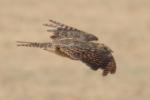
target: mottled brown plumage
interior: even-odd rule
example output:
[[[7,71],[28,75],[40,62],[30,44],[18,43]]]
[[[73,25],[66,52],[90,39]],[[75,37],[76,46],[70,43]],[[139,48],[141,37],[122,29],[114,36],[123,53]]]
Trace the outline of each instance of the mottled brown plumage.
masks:
[[[53,39],[57,39],[68,38],[72,38],[84,41],[89,41],[98,40],[98,38],[97,37],[93,35],[77,29],[70,26],[65,25],[61,23],[51,20],[48,21],[51,23],[47,24],[44,24],[44,26],[48,26],[50,29],[46,31],[51,32],[54,34],[50,37]]]
[[[54,33],[52,37],[51,36],[52,42],[45,43],[41,43],[27,42],[18,41],[18,46],[34,47],[41,48],[47,51],[49,51],[61,56],[69,58],[73,60],[77,60],[81,61],[94,70],[98,70],[99,68],[103,70],[103,74],[101,75],[105,76],[109,73],[113,74],[114,73],[116,72],[116,64],[114,58],[112,54],[112,50],[103,44],[101,43],[96,43],[91,41],[96,40],[97,40],[97,37],[93,35],[79,30],[72,27],[61,24],[55,21],[50,20],[51,24],[47,24],[45,25],[53,28],[54,27],[55,29],[50,30]]]

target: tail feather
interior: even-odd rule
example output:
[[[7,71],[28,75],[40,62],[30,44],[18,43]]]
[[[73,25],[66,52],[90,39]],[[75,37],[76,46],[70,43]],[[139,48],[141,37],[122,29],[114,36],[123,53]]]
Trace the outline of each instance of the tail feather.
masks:
[[[52,47],[52,43],[43,43],[31,42],[17,41],[17,46],[31,47],[39,48],[43,48],[44,49]]]

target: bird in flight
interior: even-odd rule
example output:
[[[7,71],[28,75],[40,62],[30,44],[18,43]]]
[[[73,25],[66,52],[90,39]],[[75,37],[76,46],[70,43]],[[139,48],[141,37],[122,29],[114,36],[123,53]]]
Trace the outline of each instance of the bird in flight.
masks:
[[[114,58],[112,54],[112,50],[104,44],[102,43],[97,43],[98,39],[95,35],[79,30],[75,28],[58,22],[51,20],[49,20],[49,24],[45,24],[43,25],[49,27],[49,29],[47,31],[52,33],[52,36],[50,37],[52,41],[50,42],[43,42],[45,43],[39,42],[31,42],[17,41],[17,46],[31,47],[40,48],[49,52],[51,52],[63,57],[66,57],[71,59],[74,60],[82,61],[84,63],[93,70],[103,69],[102,75],[105,76],[110,73],[110,74],[114,74],[116,71],[116,63]]]

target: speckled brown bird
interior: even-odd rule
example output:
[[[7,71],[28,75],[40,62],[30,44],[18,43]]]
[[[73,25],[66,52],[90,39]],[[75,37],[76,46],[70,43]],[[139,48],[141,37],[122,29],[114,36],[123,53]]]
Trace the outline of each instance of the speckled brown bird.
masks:
[[[29,42],[17,41],[18,44],[17,45],[19,46],[34,47],[43,49],[47,51],[52,52],[58,55],[69,58],[73,60],[77,60],[81,61],[94,70],[102,69],[103,71],[102,75],[105,76],[109,73],[113,74],[114,73],[116,72],[116,63],[112,54],[112,50],[108,47],[102,43],[96,43],[91,41],[98,40],[98,38],[97,37],[93,35],[79,30],[69,26],[59,23],[55,21],[50,20],[51,24],[43,24],[47,26],[54,29],[48,30],[51,31],[53,34],[53,36],[51,36],[52,42],[43,43],[35,42]]]

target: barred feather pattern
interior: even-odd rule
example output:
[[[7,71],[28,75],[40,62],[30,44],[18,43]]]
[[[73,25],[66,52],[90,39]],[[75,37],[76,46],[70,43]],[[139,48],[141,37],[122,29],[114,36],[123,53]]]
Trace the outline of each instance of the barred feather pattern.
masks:
[[[102,75],[105,76],[109,74],[114,74],[116,71],[116,63],[114,58],[112,54],[113,53],[111,49],[107,46],[102,43],[93,42],[94,40],[98,40],[98,39],[95,35],[88,33],[85,32],[58,22],[51,20],[49,20],[50,24],[44,24],[44,26],[47,26],[52,29],[49,29],[48,32],[52,32],[53,35],[51,36],[52,42],[41,43],[39,42],[33,42],[17,41],[17,46],[31,47],[45,49],[43,50],[50,51],[51,51],[56,54],[63,57],[69,58],[73,60],[77,60],[82,62],[84,63],[93,70],[95,71],[99,69],[103,70]]]
[[[54,34],[50,37],[53,39],[54,39],[69,38],[82,40],[83,41],[91,41],[98,40],[98,38],[96,36],[89,33],[87,33],[83,31],[79,30],[75,28],[61,23],[51,20],[49,20],[50,24],[42,24],[45,26],[49,26],[47,27],[52,28],[46,31],[51,32]]]
[[[52,43],[45,43],[31,42],[27,42],[21,41],[17,41],[17,46],[31,47],[38,48],[44,48],[42,49],[51,48],[52,47]]]

